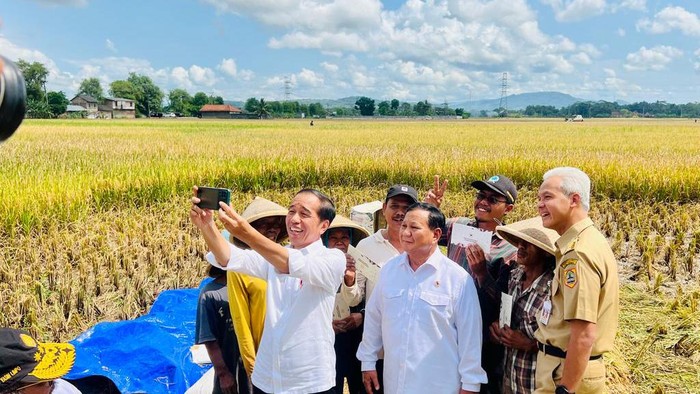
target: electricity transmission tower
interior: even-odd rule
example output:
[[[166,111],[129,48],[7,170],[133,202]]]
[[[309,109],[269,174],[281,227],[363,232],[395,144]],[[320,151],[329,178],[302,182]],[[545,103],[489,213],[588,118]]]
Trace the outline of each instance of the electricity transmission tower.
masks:
[[[292,85],[291,80],[289,76],[285,76],[284,81],[284,97],[285,101],[289,101],[292,93]]]
[[[507,97],[508,81],[507,72],[502,73],[502,84],[501,95],[499,105],[499,111],[501,111],[498,115],[503,117],[507,116]]]

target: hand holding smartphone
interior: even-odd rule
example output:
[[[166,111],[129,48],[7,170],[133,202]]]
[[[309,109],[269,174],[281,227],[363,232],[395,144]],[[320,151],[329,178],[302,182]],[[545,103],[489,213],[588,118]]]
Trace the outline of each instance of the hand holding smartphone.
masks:
[[[228,205],[230,205],[231,190],[223,188],[203,187],[197,187],[197,198],[201,199],[197,206],[203,209],[218,210],[220,207],[218,202],[224,202]]]

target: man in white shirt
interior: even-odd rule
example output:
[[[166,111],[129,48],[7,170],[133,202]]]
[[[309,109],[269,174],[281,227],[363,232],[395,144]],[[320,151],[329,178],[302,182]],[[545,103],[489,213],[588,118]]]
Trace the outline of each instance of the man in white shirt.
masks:
[[[418,196],[416,191],[413,187],[402,184],[397,184],[389,187],[382,209],[382,213],[387,223],[387,228],[378,230],[375,234],[360,241],[357,246],[357,250],[381,267],[389,260],[404,251],[400,243],[400,232],[402,223],[408,207],[418,201]],[[348,285],[347,281],[343,282],[340,291],[340,297],[350,305],[357,305],[363,301],[367,303],[373,291],[375,284],[373,280],[369,279],[358,271],[354,280]],[[353,329],[362,325],[364,318],[363,312],[349,314],[347,329]],[[376,367],[379,377],[380,386],[384,386],[381,380],[383,368],[383,355],[380,354]],[[382,394],[382,389],[374,391],[378,394]]]
[[[340,250],[324,248],[321,238],[335,216],[335,206],[327,196],[317,190],[305,189],[298,192],[289,207],[286,223],[290,246],[283,247],[258,232],[226,203],[220,203],[219,217],[228,231],[249,246],[250,250],[239,249],[222,236],[213,220],[212,211],[199,208],[195,188],[190,218],[201,231],[210,250],[207,259],[214,266],[262,278],[267,280],[267,305],[265,325],[252,376],[255,393],[331,393],[335,382],[335,370],[334,333],[331,325],[335,294],[342,281],[346,264],[345,256]]]
[[[434,205],[417,202],[409,208],[401,227],[401,244],[405,252],[385,263],[366,309],[364,333],[357,356],[362,363],[363,379],[368,394],[380,387],[375,366],[380,350],[384,349],[384,381],[386,393],[454,393],[458,391],[462,394],[479,392],[482,383],[486,383],[486,374],[481,367],[481,316],[476,288],[469,274],[441,253],[438,243],[445,225],[445,217]]]

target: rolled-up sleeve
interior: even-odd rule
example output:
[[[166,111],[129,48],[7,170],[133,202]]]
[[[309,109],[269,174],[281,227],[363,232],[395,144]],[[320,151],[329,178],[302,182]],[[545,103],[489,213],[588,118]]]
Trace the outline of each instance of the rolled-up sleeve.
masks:
[[[352,286],[348,286],[343,282],[340,289],[340,296],[348,305],[352,307],[358,305],[363,300],[364,296],[364,290],[366,281],[366,277],[360,272],[356,272],[355,282]]]
[[[458,300],[455,319],[457,327],[458,348],[459,358],[459,372],[461,380],[462,389],[469,391],[479,392],[482,383],[487,383],[487,376],[481,365],[482,335],[482,324],[481,313],[475,285],[472,278],[468,277],[465,282]]]
[[[379,358],[379,353],[383,347],[382,330],[381,326],[383,305],[381,296],[383,286],[382,275],[383,269],[379,274],[378,282],[374,289],[373,297],[366,301],[365,315],[363,336],[356,355],[357,359],[361,362],[361,371],[367,371],[376,370],[376,363]]]
[[[328,249],[322,253],[310,255],[306,254],[299,250],[289,249],[289,256],[288,260],[289,270],[289,275],[300,279],[310,285],[320,287],[334,294],[336,293],[343,279],[346,262],[345,256],[342,251],[335,249]]]
[[[269,264],[260,254],[252,250],[243,250],[230,243],[229,242],[230,252],[230,257],[229,261],[225,267],[218,264],[215,257],[212,252],[208,252],[205,258],[212,266],[225,270],[234,271],[267,280]]]

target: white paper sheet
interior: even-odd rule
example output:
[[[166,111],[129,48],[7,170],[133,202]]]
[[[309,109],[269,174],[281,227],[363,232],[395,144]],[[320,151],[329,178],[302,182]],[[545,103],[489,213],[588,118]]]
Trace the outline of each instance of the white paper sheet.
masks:
[[[475,243],[482,248],[486,255],[490,254],[491,243],[493,232],[466,225],[459,223],[455,223],[453,226],[451,236],[451,243],[457,245],[462,245],[466,246]]]
[[[499,321],[499,326],[502,328],[506,326],[510,327],[511,323],[512,310],[513,302],[513,296],[506,293],[501,293],[501,303]]]
[[[361,273],[370,281],[377,283],[378,278],[381,267],[366,256],[360,252],[355,248],[353,246],[349,246],[348,253],[350,255],[354,258],[355,262],[356,271]]]

